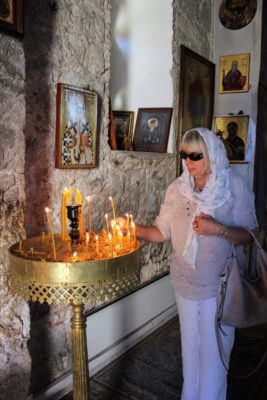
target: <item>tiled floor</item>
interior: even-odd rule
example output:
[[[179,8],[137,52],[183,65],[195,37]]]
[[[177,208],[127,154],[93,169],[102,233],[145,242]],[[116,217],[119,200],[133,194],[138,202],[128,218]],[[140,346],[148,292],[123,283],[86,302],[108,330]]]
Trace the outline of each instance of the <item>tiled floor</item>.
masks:
[[[182,383],[181,351],[178,319],[176,318],[168,323],[143,341],[134,348],[90,379],[90,400],[176,400],[180,399]],[[230,370],[232,374],[241,374],[246,372],[254,366],[267,348],[267,326],[245,330],[238,330],[232,357]],[[229,376],[228,395],[226,400],[267,400],[267,358],[257,373],[248,379],[242,380]],[[72,400],[71,393],[63,400]]]

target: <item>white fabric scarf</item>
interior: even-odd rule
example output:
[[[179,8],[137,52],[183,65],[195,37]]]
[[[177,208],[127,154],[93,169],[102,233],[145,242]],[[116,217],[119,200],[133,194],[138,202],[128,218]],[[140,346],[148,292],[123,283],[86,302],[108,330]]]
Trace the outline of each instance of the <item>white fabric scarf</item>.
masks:
[[[191,130],[197,130],[204,140],[207,147],[209,156],[211,173],[208,178],[204,189],[200,192],[195,191],[194,177],[190,176],[184,160],[183,161],[183,173],[178,179],[178,190],[189,199],[197,203],[197,208],[192,218],[192,221],[188,229],[187,238],[183,255],[189,264],[195,269],[195,264],[198,247],[198,241],[197,236],[193,230],[192,223],[195,216],[203,212],[214,217],[214,210],[222,205],[230,196],[229,169],[229,162],[227,158],[224,146],[221,140],[211,131],[205,128],[195,128]]]

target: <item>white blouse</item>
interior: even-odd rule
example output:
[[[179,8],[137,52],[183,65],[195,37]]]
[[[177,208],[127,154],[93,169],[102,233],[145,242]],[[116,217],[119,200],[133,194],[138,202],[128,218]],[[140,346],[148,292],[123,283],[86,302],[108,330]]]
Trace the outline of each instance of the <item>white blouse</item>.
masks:
[[[197,205],[194,201],[190,201],[187,197],[181,194],[178,189],[178,178],[171,183],[167,189],[166,195],[159,214],[154,223],[159,229],[166,240],[172,240],[173,251],[171,260],[170,271],[171,281],[177,292],[184,297],[195,300],[203,299],[216,296],[218,288],[220,276],[224,268],[227,257],[231,249],[231,244],[228,240],[215,236],[200,235],[197,237],[198,243],[198,249],[196,257],[196,265],[194,270],[183,257],[183,253],[186,241],[188,231],[188,227],[192,224],[192,217],[196,209]],[[232,196],[222,205],[214,210],[214,216],[217,221],[223,224],[235,227],[243,227],[253,229],[258,226],[255,211],[253,194],[248,188],[241,176],[231,171],[229,178]]]

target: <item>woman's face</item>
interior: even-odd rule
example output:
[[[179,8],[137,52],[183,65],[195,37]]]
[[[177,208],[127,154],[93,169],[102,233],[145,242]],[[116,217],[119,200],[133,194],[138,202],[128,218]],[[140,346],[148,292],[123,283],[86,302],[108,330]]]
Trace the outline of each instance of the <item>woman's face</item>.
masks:
[[[206,154],[202,153],[204,157],[201,159],[197,161],[193,161],[188,158],[190,157],[187,157],[184,161],[190,175],[194,178],[199,179],[207,177],[211,172],[209,158],[204,156]],[[186,151],[187,154],[194,153],[201,153],[201,151],[200,150],[196,151],[196,150],[189,147]]]

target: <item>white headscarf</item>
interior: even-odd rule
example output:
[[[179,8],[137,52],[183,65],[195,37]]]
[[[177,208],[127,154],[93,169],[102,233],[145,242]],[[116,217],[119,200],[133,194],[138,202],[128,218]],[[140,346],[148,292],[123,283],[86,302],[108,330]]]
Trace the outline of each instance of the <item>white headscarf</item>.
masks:
[[[221,140],[211,131],[205,128],[195,128],[191,130],[196,131],[201,135],[205,142],[208,151],[211,173],[208,178],[204,189],[200,192],[196,192],[194,179],[188,172],[185,161],[183,159],[183,173],[178,179],[178,190],[184,195],[197,203],[197,208],[192,218],[192,219],[201,212],[214,216],[214,209],[219,207],[230,197],[229,168],[229,162],[226,155],[225,148]],[[188,234],[183,255],[190,265],[195,269],[195,263],[198,247],[197,236],[193,230],[192,223],[191,223],[188,230]]]

